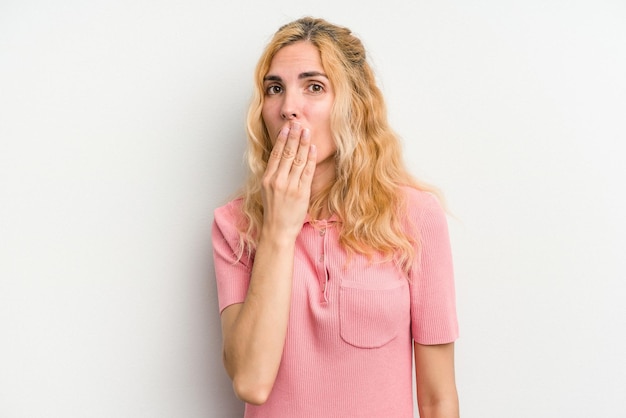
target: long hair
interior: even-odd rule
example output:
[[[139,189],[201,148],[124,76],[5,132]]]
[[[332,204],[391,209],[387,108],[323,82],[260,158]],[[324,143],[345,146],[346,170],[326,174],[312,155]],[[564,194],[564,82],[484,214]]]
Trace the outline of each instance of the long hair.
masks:
[[[247,157],[249,172],[246,184],[242,192],[244,217],[240,226],[240,258],[246,248],[250,255],[256,246],[263,218],[263,209],[261,195],[261,181],[272,147],[272,141],[262,117],[264,95],[263,82],[275,54],[283,47],[302,41],[310,42],[319,50],[323,67],[335,91],[335,98],[331,112],[331,128],[336,146],[336,180],[316,195],[311,197],[309,213],[318,213],[324,205],[340,219],[340,244],[350,253],[364,254],[370,257],[377,253],[395,261],[406,271],[415,255],[416,231],[407,231],[403,218],[405,211],[403,195],[399,188],[408,186],[423,190],[435,191],[429,187],[416,181],[407,171],[402,158],[400,141],[389,125],[383,95],[377,86],[374,74],[368,62],[362,42],[347,28],[332,24],[322,19],[306,17],[284,25],[276,32],[260,58],[254,74],[254,90],[247,117],[248,146]]]

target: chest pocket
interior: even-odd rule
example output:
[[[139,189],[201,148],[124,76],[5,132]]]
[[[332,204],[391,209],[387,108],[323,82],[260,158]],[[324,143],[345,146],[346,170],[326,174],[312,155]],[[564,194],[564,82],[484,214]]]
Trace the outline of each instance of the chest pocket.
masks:
[[[362,284],[364,283],[342,280],[339,299],[340,331],[341,338],[347,343],[360,348],[376,348],[381,347],[394,339],[402,328],[409,326],[410,310],[410,299],[407,280],[400,279],[390,282]]]

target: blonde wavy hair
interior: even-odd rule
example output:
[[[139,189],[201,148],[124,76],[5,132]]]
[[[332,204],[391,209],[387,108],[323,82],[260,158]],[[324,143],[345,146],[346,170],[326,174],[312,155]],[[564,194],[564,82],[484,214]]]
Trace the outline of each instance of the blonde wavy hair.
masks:
[[[362,42],[347,28],[332,24],[322,19],[306,17],[284,25],[275,33],[259,60],[254,75],[254,89],[247,117],[248,148],[246,153],[249,170],[247,181],[241,194],[243,198],[243,218],[240,227],[240,258],[246,249],[249,255],[254,251],[263,219],[263,208],[261,196],[261,181],[272,147],[272,141],[262,117],[264,97],[263,80],[267,73],[274,55],[283,47],[302,41],[310,42],[319,50],[323,67],[335,91],[335,99],[331,113],[331,127],[336,145],[336,180],[310,199],[309,213],[316,214],[325,206],[341,221],[340,243],[350,254],[357,253],[370,257],[377,253],[394,260],[406,271],[415,255],[415,245],[418,241],[414,231],[408,233],[402,221],[405,212],[403,194],[399,189],[406,186],[436,192],[433,188],[417,181],[407,171],[402,158],[400,141],[389,125],[383,95],[377,86],[374,74],[368,62]]]

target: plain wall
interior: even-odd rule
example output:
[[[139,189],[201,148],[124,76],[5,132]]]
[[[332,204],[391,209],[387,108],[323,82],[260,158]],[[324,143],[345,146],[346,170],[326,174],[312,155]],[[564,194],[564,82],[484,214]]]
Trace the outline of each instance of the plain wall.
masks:
[[[221,341],[210,241],[212,211],[234,193],[244,177],[244,120],[256,60],[272,33],[282,24],[309,13],[349,27],[364,40],[387,100],[391,122],[403,141],[407,161],[416,175],[440,187],[447,197],[455,262],[461,337],[457,343],[457,374],[462,414],[465,418],[588,417],[622,417],[626,408],[626,318],[625,289],[626,211],[624,155],[626,103],[626,7],[624,1],[492,0],[387,1],[241,2],[144,0],[60,1],[2,0],[0,14],[0,417],[73,417],[241,417],[243,408],[234,396],[221,363]]]

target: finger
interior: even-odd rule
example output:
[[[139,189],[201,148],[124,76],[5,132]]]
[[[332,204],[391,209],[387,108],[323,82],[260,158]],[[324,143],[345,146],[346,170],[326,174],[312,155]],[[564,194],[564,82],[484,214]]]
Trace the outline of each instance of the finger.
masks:
[[[311,186],[314,173],[316,168],[317,156],[317,150],[315,145],[311,144],[308,151],[308,158],[300,177],[300,188],[306,188],[310,191]]]
[[[289,126],[286,125],[282,127],[278,135],[267,163],[266,172],[273,172],[277,169],[282,157],[284,147],[285,147],[289,131]]]
[[[291,167],[290,175],[295,178],[299,179],[302,171],[308,159],[309,150],[310,146],[310,129],[303,129],[301,134],[299,146]]]
[[[299,144],[302,131],[300,123],[293,122],[290,127],[288,136],[284,147],[282,151],[282,155],[278,170],[284,174],[288,174],[291,169],[292,164],[297,152]]]

